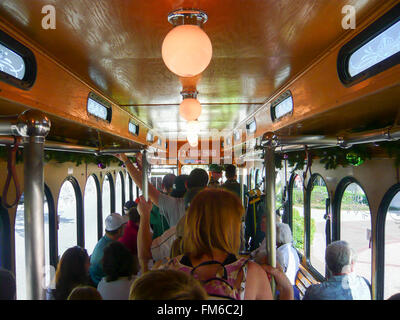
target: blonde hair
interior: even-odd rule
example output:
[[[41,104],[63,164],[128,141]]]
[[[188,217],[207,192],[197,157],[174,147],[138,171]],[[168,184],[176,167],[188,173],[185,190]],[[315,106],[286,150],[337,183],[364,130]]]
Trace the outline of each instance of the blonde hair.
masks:
[[[205,300],[208,296],[205,290],[199,281],[189,274],[182,271],[165,269],[153,270],[146,273],[133,282],[130,292],[129,300]]]
[[[195,196],[186,214],[184,230],[183,245],[183,250],[185,255],[189,255],[195,258],[199,258],[205,254],[213,256],[213,251],[217,249],[227,253],[238,254],[240,246],[240,229],[241,221],[244,209],[238,196],[231,192],[223,189],[215,188],[206,188]]]
[[[88,286],[79,286],[75,288],[74,288],[70,294],[67,300],[103,300],[102,297],[98,291],[94,287]]]

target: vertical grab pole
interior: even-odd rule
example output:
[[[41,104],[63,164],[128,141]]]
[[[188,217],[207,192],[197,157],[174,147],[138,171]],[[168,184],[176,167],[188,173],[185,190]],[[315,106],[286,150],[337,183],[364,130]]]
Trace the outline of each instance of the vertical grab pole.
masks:
[[[45,300],[45,286],[44,282],[45,262],[44,220],[44,145],[45,139],[50,129],[50,121],[43,113],[33,110],[29,110],[20,115],[18,119],[19,130],[23,135],[24,156],[24,206],[25,238],[26,270],[27,296],[28,300]]]
[[[149,165],[147,159],[147,151],[145,150],[143,151],[142,164],[142,189],[143,195],[146,201],[148,201],[148,169]]]
[[[272,142],[272,136],[269,136],[267,144],[264,149],[265,153],[265,198],[266,229],[266,239],[268,264],[275,268],[276,266],[276,224],[275,201],[275,147]],[[273,295],[275,296],[275,282],[273,278],[271,282],[271,287]]]

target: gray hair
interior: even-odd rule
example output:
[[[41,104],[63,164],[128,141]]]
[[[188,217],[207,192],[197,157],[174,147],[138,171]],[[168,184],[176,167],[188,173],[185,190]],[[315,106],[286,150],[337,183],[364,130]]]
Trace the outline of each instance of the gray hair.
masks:
[[[344,241],[335,241],[326,247],[325,260],[328,268],[333,274],[337,274],[347,272],[347,268],[356,261],[356,253],[350,246],[348,242]]]
[[[292,233],[289,225],[284,223],[278,223],[280,222],[276,223],[276,241],[277,245],[281,245],[285,244],[290,243],[293,241]]]

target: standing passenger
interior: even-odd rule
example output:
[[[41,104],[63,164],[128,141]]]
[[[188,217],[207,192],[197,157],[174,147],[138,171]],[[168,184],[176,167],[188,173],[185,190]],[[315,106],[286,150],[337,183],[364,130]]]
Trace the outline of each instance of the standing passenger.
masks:
[[[227,179],[225,183],[222,186],[222,187],[235,193],[240,197],[241,195],[241,186],[239,182],[237,182],[236,166],[229,164],[225,166],[225,175]],[[246,193],[247,191],[247,187],[245,184],[243,187],[243,192]]]
[[[208,185],[210,187],[220,187],[221,185],[220,181],[219,181],[222,177],[222,173],[223,167],[217,164],[212,164],[209,166],[209,170],[211,174],[210,181]]]
[[[104,249],[107,245],[113,241],[117,241],[123,234],[123,228],[127,221],[128,216],[122,216],[117,213],[113,213],[105,218],[105,234],[99,241],[96,245],[94,250],[91,256],[90,263],[90,268],[89,270],[92,281],[97,286],[99,282],[105,275],[103,271],[101,262],[104,254]]]

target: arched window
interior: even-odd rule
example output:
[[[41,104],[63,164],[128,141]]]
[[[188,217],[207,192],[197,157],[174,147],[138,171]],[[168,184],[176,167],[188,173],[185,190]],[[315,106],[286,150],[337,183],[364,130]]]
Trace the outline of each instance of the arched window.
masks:
[[[282,207],[283,203],[282,198],[283,200],[283,195],[285,184],[285,177],[284,170],[280,170],[276,172],[275,185],[275,200],[276,206],[275,204],[276,209],[278,209]]]
[[[300,175],[295,174],[291,179],[290,185],[291,209],[291,219],[293,238],[293,244],[295,248],[303,254],[304,254],[304,240],[305,235],[304,210],[304,199],[303,184],[303,180]]]
[[[356,274],[366,277],[371,282],[371,249],[372,245],[371,228],[371,217],[368,200],[364,191],[355,179],[351,177],[346,177],[338,185],[335,197],[335,210],[336,208],[334,231],[335,232],[334,239],[346,240],[357,253],[357,261],[355,265],[355,270]]]
[[[124,194],[124,190],[123,177],[121,172],[119,172],[116,174],[115,193],[115,198],[116,208],[116,212],[121,214],[122,216],[123,212]]]
[[[131,200],[131,187],[132,183],[128,172],[126,172],[125,177],[125,202]]]
[[[92,252],[98,240],[98,211],[99,207],[98,205],[100,189],[99,187],[99,183],[96,176],[92,175],[87,179],[84,194],[84,227],[85,233],[84,235],[85,243],[84,247],[88,250],[89,256]]]
[[[106,174],[103,181],[102,190],[102,218],[103,226],[104,224],[105,218],[113,212],[115,212],[115,206],[114,199],[115,201],[114,190],[114,186],[111,174],[109,173],[107,174]]]
[[[398,275],[400,271],[400,256],[399,252],[400,248],[400,182],[390,188],[384,196],[379,208],[377,222],[377,242],[376,246],[377,250],[377,262],[378,264],[376,268],[377,272],[377,299],[387,299],[393,295],[400,292],[400,279]]]
[[[69,248],[80,244],[79,237],[83,236],[78,232],[79,224],[78,217],[81,213],[81,194],[78,183],[73,177],[68,177],[64,182],[61,187],[58,200],[57,212],[58,216],[58,253],[59,259],[61,258],[63,253]]]
[[[311,265],[323,276],[325,276],[325,261],[326,235],[327,211],[329,214],[329,193],[324,179],[319,175],[317,174],[312,176],[311,180],[310,180],[307,192],[307,198],[310,217],[309,220],[309,232],[308,236],[310,247],[310,253],[309,257]]]
[[[27,273],[25,262],[25,236],[24,201],[24,194],[22,194],[17,207],[14,229],[15,235],[15,264],[17,291],[17,300],[24,300],[27,298],[26,287],[26,271]],[[48,222],[54,219],[55,214],[54,209],[54,204],[52,203],[53,199],[51,195],[50,190],[46,185],[44,191],[44,220],[45,260],[46,272],[54,262],[51,258],[51,252],[50,247],[52,244],[50,240],[50,234],[52,233],[51,226],[54,225]],[[48,286],[50,279],[45,278],[46,284]]]

